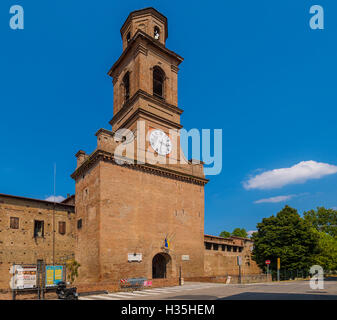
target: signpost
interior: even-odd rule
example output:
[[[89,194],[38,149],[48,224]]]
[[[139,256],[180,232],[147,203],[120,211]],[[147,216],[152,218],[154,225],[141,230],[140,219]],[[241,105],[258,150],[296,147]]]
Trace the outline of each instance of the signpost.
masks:
[[[269,266],[271,262],[270,260],[266,260],[265,263],[267,266],[267,276],[269,273]]]
[[[277,258],[277,281],[280,281],[280,258]]]
[[[241,270],[242,260],[242,256],[237,256],[237,263],[239,267],[239,282],[241,285],[242,280],[241,282]]]

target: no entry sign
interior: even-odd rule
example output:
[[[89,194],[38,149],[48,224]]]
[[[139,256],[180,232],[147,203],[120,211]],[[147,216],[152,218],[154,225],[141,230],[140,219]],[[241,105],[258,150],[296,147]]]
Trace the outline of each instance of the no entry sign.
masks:
[[[265,263],[266,264],[268,265],[272,262],[270,260],[266,260]]]

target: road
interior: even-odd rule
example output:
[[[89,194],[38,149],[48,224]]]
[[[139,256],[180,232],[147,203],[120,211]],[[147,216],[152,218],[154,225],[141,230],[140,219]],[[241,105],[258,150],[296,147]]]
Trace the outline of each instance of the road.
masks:
[[[226,284],[204,283],[187,283],[183,286],[148,289],[139,291],[129,292],[119,292],[107,294],[81,296],[79,300],[337,300],[337,278],[332,278],[324,280],[324,289],[318,290],[314,290],[310,288],[309,281],[296,281],[278,282],[255,284]]]

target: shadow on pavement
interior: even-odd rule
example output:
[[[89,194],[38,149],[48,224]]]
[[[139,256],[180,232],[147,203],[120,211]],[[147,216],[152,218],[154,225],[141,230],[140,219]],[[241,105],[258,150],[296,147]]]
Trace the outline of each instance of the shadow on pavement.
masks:
[[[181,296],[177,296],[165,298],[165,300],[215,300],[219,298],[217,296],[205,295],[179,295]]]
[[[337,295],[312,294],[303,294],[281,293],[271,293],[251,292],[244,292],[246,293],[242,293],[222,298],[218,298],[217,300],[337,300]]]

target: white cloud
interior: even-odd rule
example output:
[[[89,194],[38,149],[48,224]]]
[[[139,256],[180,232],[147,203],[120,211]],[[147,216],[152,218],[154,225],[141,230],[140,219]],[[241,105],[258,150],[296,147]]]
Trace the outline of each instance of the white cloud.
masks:
[[[273,197],[262,199],[253,202],[256,204],[265,203],[277,203],[281,202],[286,201],[294,197],[296,195],[285,195],[283,196],[279,196]]]
[[[52,202],[54,202],[54,201],[55,200],[55,202],[58,202],[58,203],[63,201],[64,200],[66,199],[62,196],[55,196],[55,199],[54,198],[54,196],[50,196],[44,200]]]
[[[337,166],[325,163],[315,162],[317,161],[303,161],[289,168],[284,168],[276,169],[264,172],[253,177],[243,182],[244,188],[248,190],[253,189],[268,189],[279,188],[289,184],[303,183],[311,179],[318,179],[328,175],[337,173]]]
[[[257,232],[257,230],[249,230],[251,231],[247,231],[248,237],[251,237],[253,233]]]

